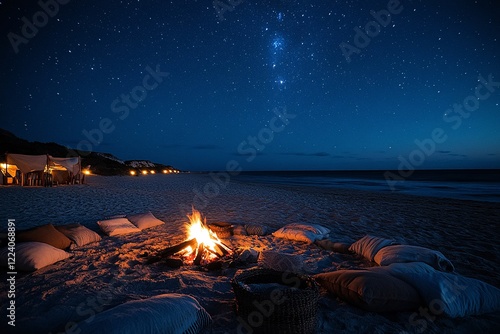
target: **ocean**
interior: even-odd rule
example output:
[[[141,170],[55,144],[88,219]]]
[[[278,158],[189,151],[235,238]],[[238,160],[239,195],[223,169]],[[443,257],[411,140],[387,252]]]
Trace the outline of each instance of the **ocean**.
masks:
[[[365,190],[379,192],[392,192],[412,195],[492,202],[500,202],[500,170],[496,169],[478,170],[416,170],[409,177],[404,178],[396,171],[391,171],[393,179],[386,180],[386,171],[260,171],[242,172],[231,179],[246,183],[279,184],[294,186],[305,186]],[[394,175],[400,176],[394,180]]]

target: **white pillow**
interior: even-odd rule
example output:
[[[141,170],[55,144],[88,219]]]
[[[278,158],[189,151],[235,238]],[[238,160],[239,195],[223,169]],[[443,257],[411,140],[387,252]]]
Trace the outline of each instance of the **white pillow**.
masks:
[[[266,268],[273,269],[278,271],[300,273],[304,270],[304,260],[303,256],[299,255],[295,255],[283,253],[272,251],[262,251],[258,258],[258,262],[259,266]]]
[[[384,269],[392,275],[406,282],[414,287],[425,302],[427,307],[435,310],[436,315],[443,313],[451,318],[468,316],[500,311],[500,289],[479,280],[454,274],[437,271],[425,263],[419,262],[411,263],[398,263],[392,264],[386,267],[378,267]]]
[[[26,271],[34,271],[70,257],[71,254],[45,243],[39,242],[21,242],[16,244],[15,249],[15,270]],[[9,249],[5,247],[0,250],[0,257],[2,265],[7,265]]]
[[[326,237],[329,232],[329,230],[319,225],[309,224],[301,224],[293,223],[287,225],[271,234],[275,237],[290,240],[311,243],[315,242],[316,240],[320,240]]]
[[[119,235],[136,232],[140,232],[140,229],[131,223],[128,219],[124,218],[117,218],[108,220],[98,221],[97,223],[103,232],[109,236],[114,236]]]
[[[139,214],[128,216],[127,217],[130,222],[136,226],[141,230],[143,230],[152,227],[164,224],[164,222],[156,218],[151,212],[146,212],[148,213]]]
[[[376,254],[383,248],[387,246],[395,244],[394,240],[386,239],[369,235],[365,235],[365,236],[354,243],[350,246],[349,251],[350,251],[362,256],[371,261],[373,261]]]
[[[316,234],[326,234],[330,233],[330,229],[327,228],[317,224],[294,223],[293,223],[287,225],[285,226],[291,229],[297,229],[306,231],[310,231]]]
[[[62,233],[71,240],[79,247],[83,246],[87,244],[100,241],[102,238],[95,232],[91,230],[86,227],[79,224],[72,224],[68,225],[55,226],[56,229]]]
[[[454,266],[441,252],[423,247],[407,245],[390,245],[379,250],[374,257],[374,261],[381,266],[386,266],[395,263],[422,262],[431,266],[437,270],[450,272],[454,272]]]
[[[75,329],[82,334],[126,334],[147,333],[152,334],[169,333],[173,334],[192,333],[198,333],[211,322],[211,317],[201,305],[191,296],[179,294],[163,294],[146,299],[130,301],[107,310],[98,314],[92,319],[80,322]]]

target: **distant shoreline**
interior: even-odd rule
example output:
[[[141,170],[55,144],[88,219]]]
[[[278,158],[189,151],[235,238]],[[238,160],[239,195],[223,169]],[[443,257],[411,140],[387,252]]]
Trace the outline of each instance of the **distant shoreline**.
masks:
[[[276,184],[297,187],[308,187],[361,190],[383,193],[390,193],[429,197],[494,202],[500,202],[500,170],[427,170],[416,172],[414,177],[401,181],[396,184],[390,183],[385,180],[381,171],[304,171],[262,172],[243,172],[236,176],[232,177],[232,180],[245,183],[268,184]]]

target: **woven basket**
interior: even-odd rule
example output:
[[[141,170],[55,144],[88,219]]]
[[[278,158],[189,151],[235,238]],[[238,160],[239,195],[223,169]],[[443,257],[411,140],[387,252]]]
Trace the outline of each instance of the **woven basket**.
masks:
[[[287,272],[259,268],[246,271],[234,277],[231,283],[236,297],[238,314],[241,318],[239,323],[244,322],[243,326],[254,333],[291,334],[289,333],[305,334],[314,333],[317,320],[317,309],[319,297],[319,289],[317,284],[312,278]]]

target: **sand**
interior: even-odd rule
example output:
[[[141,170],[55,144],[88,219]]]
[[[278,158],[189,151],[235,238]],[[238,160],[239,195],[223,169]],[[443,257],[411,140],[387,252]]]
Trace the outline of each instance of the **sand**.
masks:
[[[1,187],[0,217],[5,231],[7,219],[16,219],[17,230],[48,223],[57,225],[78,222],[98,232],[97,221],[110,216],[150,211],[167,224],[137,233],[104,238],[101,242],[73,250],[71,258],[28,274],[18,275],[16,284],[17,332],[46,333],[64,332],[65,325],[89,319],[96,313],[130,300],[141,299],[164,293],[176,292],[193,295],[211,315],[215,323],[205,333],[235,333],[238,325],[234,310],[235,302],[230,282],[238,268],[229,268],[219,271],[204,271],[190,265],[173,270],[159,263],[148,264],[142,255],[183,241],[187,210],[194,202],[209,222],[226,221],[245,224],[254,223],[265,224],[273,230],[289,223],[304,222],[321,224],[331,229],[330,240],[350,243],[367,234],[394,239],[401,243],[423,246],[438,250],[452,261],[458,273],[500,287],[500,275],[496,273],[500,253],[499,240],[500,204],[375,193],[362,191],[302,187],[270,186],[232,182],[212,192],[206,201],[193,197],[213,180],[203,173],[138,177],[88,177],[86,185],[37,188]],[[360,310],[341,301],[323,291],[320,303],[317,333],[449,333],[492,332],[500,323],[500,314],[490,314],[459,319],[440,317],[416,317],[422,321],[416,323],[410,312],[381,315]],[[233,248],[252,248],[258,250],[273,250],[306,257],[306,271],[310,274],[346,268],[361,268],[376,265],[356,256],[330,252],[311,245],[275,239],[271,236],[234,236],[223,241]],[[2,317],[0,328],[6,328],[6,278],[3,269],[0,290]]]

